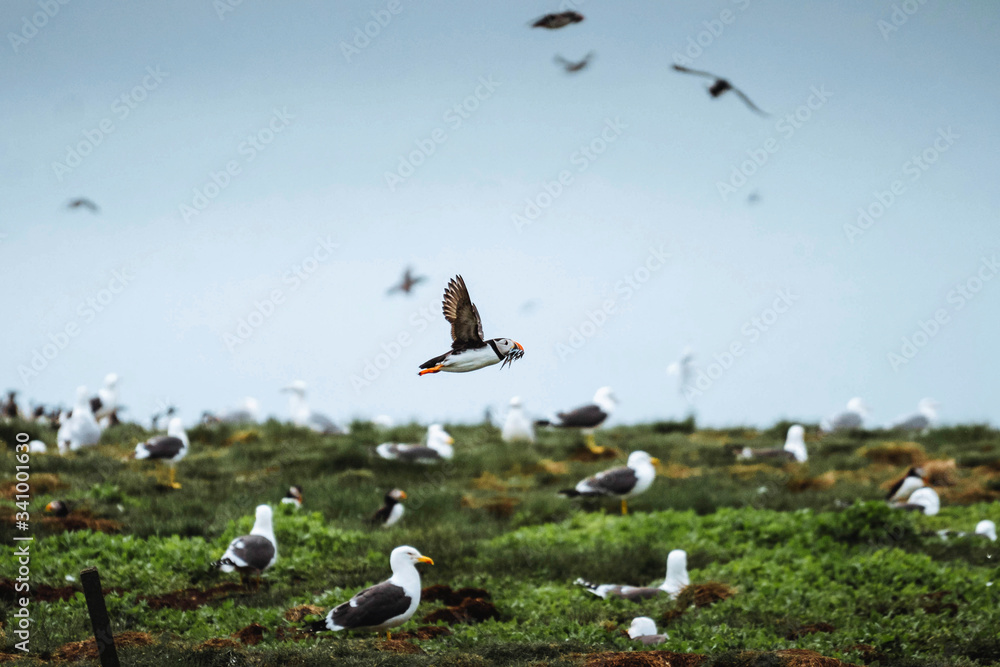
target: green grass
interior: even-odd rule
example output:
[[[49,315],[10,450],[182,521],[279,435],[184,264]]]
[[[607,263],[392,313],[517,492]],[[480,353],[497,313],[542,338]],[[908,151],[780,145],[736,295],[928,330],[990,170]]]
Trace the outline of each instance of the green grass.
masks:
[[[153,485],[150,466],[125,457],[148,433],[128,423],[105,432],[100,446],[68,456],[32,456],[32,583],[74,587],[84,566],[99,567],[115,629],[148,631],[155,645],[122,649],[123,665],[580,665],[588,653],[638,650],[621,632],[635,615],[651,615],[671,639],[658,649],[707,654],[706,665],[782,663],[773,651],[798,647],[859,664],[1000,665],[1000,586],[987,585],[999,577],[1000,547],[977,536],[938,538],[938,529],[970,532],[983,517],[1000,523],[1000,504],[951,502],[1000,496],[1000,432],[981,426],[944,428],[917,439],[929,459],[956,459],[958,486],[942,490],[943,510],[936,518],[893,511],[882,502],[883,486],[907,467],[879,464],[858,452],[906,439],[898,434],[864,432],[820,438],[808,428],[808,465],[740,465],[731,454],[733,447],[780,445],[787,423],[768,429],[694,430],[692,422],[613,428],[598,435],[599,442],[624,452],[643,449],[662,459],[663,473],[648,492],[630,501],[633,514],[621,518],[615,501],[569,501],[555,492],[613,463],[568,461],[581,442],[572,433],[544,432],[536,445],[505,445],[491,426],[454,426],[456,459],[443,465],[410,467],[374,458],[371,449],[382,440],[418,440],[424,429],[413,424],[380,434],[369,424],[353,424],[351,436],[325,437],[273,421],[246,430],[225,426],[192,428],[190,456],[178,466],[179,492]],[[285,610],[303,603],[329,607],[387,576],[389,550],[409,543],[435,559],[435,567],[422,567],[424,585],[475,586],[489,590],[502,618],[477,625],[450,625],[451,635],[412,641],[423,654],[392,654],[378,638],[363,633],[292,641]],[[145,598],[189,588],[205,589],[236,578],[207,570],[233,537],[249,531],[256,504],[274,504],[280,558],[259,590],[230,594],[193,610],[151,609]],[[570,584],[576,578],[644,585],[662,580],[666,553],[675,547],[687,550],[692,582],[724,581],[738,593],[714,605],[680,610],[667,598],[635,603],[601,600]],[[91,635],[82,592],[63,602],[33,602],[32,657],[42,661],[64,644]],[[58,532],[41,521],[41,508],[53,498],[68,499],[87,512],[122,524],[119,533]],[[393,530],[370,529],[365,522],[392,486],[407,490],[407,514]],[[226,638],[253,622],[265,626],[264,642],[256,646],[197,647],[203,640]],[[19,424],[0,425],[3,471],[14,471],[12,445]],[[304,487],[305,507],[299,511],[276,503],[291,483]],[[801,626],[826,622],[836,629],[791,638]],[[442,605],[425,602],[402,631],[417,628],[420,617]],[[2,523],[0,539],[10,545],[15,532],[10,519]],[[5,628],[9,628],[14,607],[6,599],[0,607]],[[12,578],[16,562],[0,560],[0,577]],[[6,632],[1,650],[12,653],[14,639]],[[3,514],[13,517],[14,501],[2,500]],[[53,436],[33,426],[33,436]],[[491,502],[509,511],[489,512]],[[566,472],[543,461],[563,462]]]

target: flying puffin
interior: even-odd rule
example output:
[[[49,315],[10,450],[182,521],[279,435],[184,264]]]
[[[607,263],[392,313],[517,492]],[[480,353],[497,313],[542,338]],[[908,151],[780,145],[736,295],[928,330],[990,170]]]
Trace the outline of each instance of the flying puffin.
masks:
[[[421,365],[419,375],[441,372],[469,372],[504,361],[501,368],[522,357],[525,349],[518,343],[506,338],[484,339],[483,328],[478,310],[472,302],[464,280],[460,274],[450,281],[445,291],[443,301],[443,312],[447,321],[451,323],[452,349],[444,354],[433,358]]]
[[[572,62],[558,55],[554,59],[556,63],[562,66],[567,73],[575,73],[580,71],[587,67],[595,52],[590,51],[580,61]]]
[[[426,280],[426,276],[413,276],[411,268],[407,267],[400,282],[392,287],[386,293],[390,295],[397,292],[401,292],[408,295],[410,294],[414,286]]]
[[[181,485],[175,481],[175,465],[186,456],[189,446],[189,440],[179,417],[172,417],[169,423],[166,436],[156,436],[145,442],[137,444],[135,450],[135,458],[141,460],[153,460],[166,462],[169,467],[169,480],[166,485],[174,489],[180,489]]]
[[[401,502],[407,498],[406,493],[400,489],[394,489],[385,494],[384,499],[385,503],[371,518],[370,523],[373,525],[381,525],[386,528],[390,527],[396,523],[402,518],[404,511],[404,507]]]
[[[572,489],[562,489],[559,493],[568,497],[583,496],[587,497],[602,496],[621,496],[621,515],[627,514],[627,497],[637,495],[647,490],[655,479],[656,473],[654,465],[659,464],[659,460],[642,451],[635,451],[630,454],[626,465],[604,471],[581,481]]]
[[[673,69],[679,72],[686,73],[709,78],[714,79],[713,84],[709,87],[708,91],[711,97],[717,98],[726,92],[731,90],[753,111],[758,114],[765,117],[770,115],[758,107],[739,89],[735,87],[727,80],[705,71],[695,70],[674,63]]]
[[[393,574],[389,579],[359,592],[349,600],[332,609],[323,620],[308,624],[305,629],[311,632],[353,630],[387,631],[387,639],[391,639],[390,629],[406,622],[413,616],[420,602],[421,590],[420,576],[414,564],[421,563],[435,564],[431,558],[421,555],[417,549],[409,546],[399,546],[390,553],[390,566]]]
[[[532,23],[532,27],[538,28],[538,27],[552,30],[561,28],[571,24],[578,23],[584,20],[584,16],[578,12],[572,11],[567,11],[560,13],[551,13],[543,16]]]
[[[580,429],[586,437],[588,448],[597,453],[603,453],[595,444],[593,431],[604,423],[613,412],[617,404],[617,399],[610,387],[602,387],[595,393],[593,403],[570,411],[557,413],[555,420],[539,420],[535,425],[542,426],[552,426],[562,428],[573,428]]]

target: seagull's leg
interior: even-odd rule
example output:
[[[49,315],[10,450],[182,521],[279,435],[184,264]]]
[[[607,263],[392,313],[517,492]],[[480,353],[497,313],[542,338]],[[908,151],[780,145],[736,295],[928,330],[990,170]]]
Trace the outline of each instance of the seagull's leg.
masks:
[[[590,452],[596,455],[602,455],[605,453],[605,449],[596,445],[595,437],[593,432],[589,432],[585,434],[586,441],[586,445]]]
[[[426,369],[419,371],[419,375],[422,376],[426,374],[435,373],[439,372],[444,367],[441,365],[436,365],[436,366]]]
[[[387,641],[391,641],[391,632],[387,630]]]
[[[169,469],[169,484],[171,488],[176,489],[180,489],[182,484],[177,483],[175,479],[176,470],[172,465]]]
[[[627,503],[627,499],[623,497],[621,500],[621,512],[622,516],[627,515],[628,511]]]

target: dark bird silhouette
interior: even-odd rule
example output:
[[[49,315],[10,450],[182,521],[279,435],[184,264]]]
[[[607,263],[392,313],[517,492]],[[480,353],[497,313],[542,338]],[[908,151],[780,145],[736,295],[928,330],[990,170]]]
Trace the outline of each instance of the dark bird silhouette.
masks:
[[[584,20],[584,16],[578,12],[572,11],[568,11],[560,13],[550,13],[538,19],[532,23],[532,27],[539,27],[552,30],[561,28],[571,24],[580,22]]]
[[[593,52],[589,52],[579,61],[574,62],[565,59],[558,55],[555,58],[555,62],[561,65],[567,73],[573,73],[578,72],[587,67],[594,54]]]
[[[390,288],[386,293],[390,295],[397,292],[402,292],[409,295],[414,286],[426,280],[426,276],[414,276],[410,267],[408,267],[405,271],[400,283]]]
[[[679,72],[705,77],[714,80],[712,84],[708,89],[709,94],[714,98],[718,98],[727,91],[733,91],[751,110],[760,115],[766,117],[770,115],[758,107],[739,89],[735,87],[727,80],[705,71],[694,70],[680,65],[674,64],[673,69]]]
[[[69,504],[65,501],[61,500],[53,500],[45,506],[45,511],[56,517],[65,517],[69,514],[70,510]]]
[[[89,199],[85,198],[77,198],[70,201],[67,205],[68,208],[73,209],[77,209],[84,208],[89,210],[96,215],[100,210],[96,203]]]
[[[13,390],[8,390],[6,399],[0,405],[0,416],[11,419],[18,418],[20,415],[20,411],[16,401],[17,391]]]

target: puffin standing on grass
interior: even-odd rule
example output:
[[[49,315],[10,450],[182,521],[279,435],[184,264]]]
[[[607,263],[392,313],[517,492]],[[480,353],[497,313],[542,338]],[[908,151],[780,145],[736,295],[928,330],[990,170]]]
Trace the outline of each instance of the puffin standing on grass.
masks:
[[[915,466],[908,469],[905,475],[894,483],[886,495],[886,499],[889,503],[900,502],[907,498],[916,490],[927,485],[924,476],[924,469]]]
[[[324,619],[309,624],[304,628],[310,632],[352,630],[387,631],[387,639],[391,639],[390,629],[406,622],[413,616],[420,602],[421,590],[420,575],[414,564],[421,563],[435,564],[431,558],[421,555],[418,550],[410,546],[399,546],[392,551],[390,557],[391,576],[388,580],[363,590],[350,599],[331,610]]]
[[[587,497],[604,496],[619,496],[621,500],[621,515],[627,514],[627,498],[642,493],[647,490],[655,479],[656,471],[654,465],[660,461],[644,451],[635,451],[630,454],[626,465],[604,471],[581,481],[572,489],[562,489],[559,493],[568,497],[583,496]]]
[[[373,525],[380,525],[386,528],[390,527],[399,521],[402,517],[405,509],[401,501],[407,498],[406,493],[400,489],[393,489],[384,495],[384,504],[371,518],[370,523]]]
[[[303,496],[301,486],[293,485],[281,500],[281,504],[289,504],[294,505],[296,509],[301,508],[303,501]]]
[[[448,352],[433,358],[421,365],[419,375],[442,372],[469,372],[502,362],[501,368],[522,357],[525,349],[518,343],[506,338],[497,338],[485,340],[480,316],[477,308],[472,302],[462,275],[458,275],[450,281],[445,291],[443,301],[443,312],[447,321],[451,323],[452,349]]]

